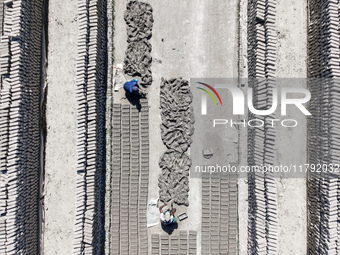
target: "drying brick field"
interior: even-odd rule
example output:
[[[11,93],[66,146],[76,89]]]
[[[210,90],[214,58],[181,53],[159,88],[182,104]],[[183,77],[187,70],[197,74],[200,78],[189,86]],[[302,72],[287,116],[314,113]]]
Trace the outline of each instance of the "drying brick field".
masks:
[[[103,0],[0,0],[0,254],[119,254],[123,255],[150,254],[340,254],[340,185],[338,171],[327,172],[312,170],[319,165],[334,169],[340,164],[339,130],[340,66],[339,2],[332,0],[214,0],[171,1]],[[198,166],[222,164],[236,167],[279,166],[310,166],[309,170],[297,173],[251,172],[238,176],[222,173],[195,175]],[[259,114],[254,111],[266,111],[276,103],[276,91],[283,92],[295,88],[310,92],[311,98],[298,108],[288,105],[286,114],[279,114],[285,110],[284,104],[268,114]],[[169,226],[160,225],[158,207],[163,203],[174,204],[176,217],[185,213],[187,218]],[[145,93],[142,97],[132,97],[118,83],[119,79],[136,80]],[[253,106],[237,116],[234,111],[243,95],[248,93],[247,102]],[[235,81],[235,87],[226,93],[221,83]],[[153,208],[157,222],[151,227]],[[301,109],[311,112],[310,117],[302,114]],[[248,120],[259,123],[264,125],[251,126]],[[297,127],[284,126],[293,120]]]

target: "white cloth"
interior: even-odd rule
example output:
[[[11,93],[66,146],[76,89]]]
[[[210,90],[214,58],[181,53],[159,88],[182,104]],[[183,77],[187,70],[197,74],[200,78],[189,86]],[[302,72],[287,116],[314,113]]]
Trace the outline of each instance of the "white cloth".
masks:
[[[159,209],[157,207],[157,200],[159,199],[154,199],[150,200],[148,205],[147,220],[147,228],[152,227],[158,224],[159,224]]]
[[[122,88],[123,88],[125,83],[126,83],[126,79],[123,72],[123,65],[121,64],[117,64],[114,68],[113,72],[114,72],[113,82],[114,86],[114,90],[117,91]]]

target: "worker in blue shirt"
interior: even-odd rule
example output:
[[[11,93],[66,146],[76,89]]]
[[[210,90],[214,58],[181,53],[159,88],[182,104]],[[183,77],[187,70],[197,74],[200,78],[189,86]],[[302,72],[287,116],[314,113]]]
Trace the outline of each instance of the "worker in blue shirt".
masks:
[[[124,88],[126,92],[127,91],[130,95],[135,96],[136,96],[140,95],[142,91],[141,90],[138,84],[138,80],[136,79],[129,81],[124,84]]]

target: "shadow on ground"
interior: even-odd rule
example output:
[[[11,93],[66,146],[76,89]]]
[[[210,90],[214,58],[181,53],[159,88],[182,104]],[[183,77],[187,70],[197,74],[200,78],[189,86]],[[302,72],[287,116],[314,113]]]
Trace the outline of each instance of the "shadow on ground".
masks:
[[[138,109],[138,111],[141,111],[141,107],[142,107],[140,103],[140,99],[143,98],[147,97],[144,95],[140,96],[142,95],[135,96],[137,95],[131,95],[130,93],[126,92],[125,91],[125,96],[128,101]]]
[[[174,230],[178,228],[178,223],[176,222],[177,223],[173,223],[169,225],[165,225],[161,224],[163,230],[170,235],[172,234]]]

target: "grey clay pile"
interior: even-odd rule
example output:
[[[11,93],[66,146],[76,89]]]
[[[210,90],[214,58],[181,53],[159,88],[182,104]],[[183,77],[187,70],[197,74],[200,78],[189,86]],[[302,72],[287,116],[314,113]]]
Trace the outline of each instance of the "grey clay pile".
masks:
[[[192,142],[191,137],[194,131],[193,125],[194,121],[193,110],[191,106],[192,96],[188,81],[179,78],[167,80],[162,79],[161,84],[160,98],[162,125],[161,126],[161,134],[163,142],[166,146],[167,150],[161,158],[159,164],[162,170],[161,176],[159,177],[160,199],[165,202],[172,200],[174,203],[188,205],[189,203],[188,199],[189,185],[189,172],[191,164],[191,161],[187,153],[188,148]]]
[[[152,32],[153,21],[152,8],[149,4],[137,1],[130,1],[127,5],[127,9],[124,16],[127,26],[127,39],[128,45],[124,62],[124,70],[127,75],[134,77],[140,77],[139,84],[145,86],[151,85],[152,81],[151,64],[152,60],[151,53],[152,47],[149,42]]]
[[[253,88],[253,101],[256,109],[266,109],[272,107],[272,88],[276,87],[276,49],[277,45],[276,24],[276,1],[258,0],[260,1],[248,1],[248,70],[250,79],[250,84]],[[249,205],[248,246],[248,254],[277,254],[278,242],[277,196],[276,183],[273,173],[259,174],[252,173],[248,175],[248,201]],[[264,127],[248,129],[248,166],[271,165],[275,164],[275,146],[276,136],[275,129],[268,124],[270,120],[275,119],[275,115],[263,116],[249,114],[249,119],[259,119],[266,123]]]

